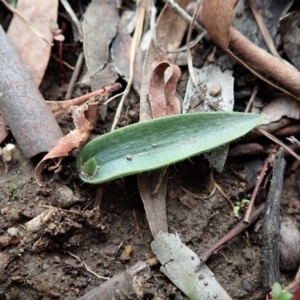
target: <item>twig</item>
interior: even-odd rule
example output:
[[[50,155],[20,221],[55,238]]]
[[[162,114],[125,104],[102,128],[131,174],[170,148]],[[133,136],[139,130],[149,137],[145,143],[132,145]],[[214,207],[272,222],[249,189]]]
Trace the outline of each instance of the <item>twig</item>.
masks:
[[[279,148],[278,155],[275,161],[273,170],[273,174],[269,191],[266,203],[266,207],[265,212],[263,228],[263,252],[262,259],[263,281],[263,287],[266,292],[269,292],[275,282],[279,282],[280,274],[279,266],[280,262],[280,222],[279,218],[280,210],[281,196],[283,184],[284,171],[285,167],[285,162],[282,148]]]
[[[246,230],[249,226],[255,222],[263,211],[265,206],[264,202],[263,204],[261,204],[257,210],[252,211],[250,216],[248,225],[245,225],[242,220],[238,223],[224,236],[214,245],[204,252],[201,256],[201,261],[206,262],[211,255],[225,244],[227,243],[234,238],[240,233]]]
[[[184,20],[189,24],[191,24],[193,18],[182,8],[173,0],[162,0],[171,7],[172,7],[173,11],[180,15],[183,20]],[[206,32],[206,31],[203,27],[199,22],[195,21],[193,26],[197,31],[201,33],[204,31]]]
[[[199,9],[201,4],[201,0],[197,0],[197,3],[196,8],[194,11],[193,17],[188,31],[187,38],[187,46],[186,44],[187,50],[187,57],[188,67],[190,75],[190,78],[194,86],[198,93],[201,98],[201,102],[206,101],[210,106],[219,111],[222,110],[208,99],[207,99],[198,86],[195,76],[193,66],[192,57],[190,49],[190,44],[191,36],[194,25],[197,15]]]
[[[242,65],[244,67],[250,72],[258,78],[265,82],[274,88],[286,94],[299,101],[300,101],[300,98],[298,97],[294,94],[285,89],[280,86],[277,85],[266,78],[255,70],[242,60],[238,57],[232,52],[228,49],[226,51],[227,55],[228,54],[236,61]]]
[[[208,32],[204,31],[198,35],[195,39],[189,42],[189,47],[192,48],[198,44],[203,38],[207,33]],[[166,50],[166,53],[177,53],[181,52],[186,51],[188,46],[187,45],[183,45],[185,46],[180,47],[175,50]]]
[[[87,94],[70,100],[60,101],[47,101],[45,102],[49,105],[52,112],[55,116],[57,116],[63,113],[65,109],[73,105],[79,105],[88,100],[92,97],[107,93],[111,93],[116,91],[121,88],[121,84],[120,83],[116,83],[111,86],[106,87],[102,89],[97,90]],[[112,100],[113,99],[108,99],[110,100],[105,102],[108,102]],[[119,96],[120,95],[116,95],[115,97]]]
[[[63,135],[61,130],[53,116],[46,105],[44,100],[28,72],[22,63],[15,49],[10,42],[2,27],[0,25],[0,90],[2,94],[0,97],[0,104],[3,115],[6,122],[14,136],[24,155],[28,158],[42,152],[46,152],[53,148],[53,147]]]
[[[193,193],[185,188],[181,186],[180,187],[183,191],[192,196],[193,198],[201,200],[207,200],[211,198],[214,194],[217,188],[216,185],[215,185],[213,189],[209,195],[205,196],[200,195]]]
[[[80,23],[77,17],[67,0],[60,0],[62,4],[72,20],[74,24],[77,28],[79,33],[79,40],[82,41],[83,35],[82,28]]]
[[[138,14],[136,26],[130,49],[130,56],[129,77],[128,82],[123,95],[118,106],[113,123],[111,129],[112,132],[115,128],[119,120],[124,102],[131,88],[132,82],[133,84],[134,74],[134,64],[137,51],[139,44],[141,39],[144,19],[146,7],[146,0],[142,0],[136,3],[138,3]]]
[[[290,65],[286,64],[283,60],[273,56],[250,41],[240,32],[233,27],[230,27],[230,49],[235,52],[242,56],[248,63],[255,67],[261,72],[271,77],[283,85],[297,95],[300,93],[300,86],[297,84],[300,80],[300,72]],[[296,97],[298,100],[300,99]]]
[[[266,159],[262,168],[254,189],[249,203],[247,209],[246,213],[244,217],[244,221],[243,221],[245,225],[248,225],[251,212],[259,189],[261,185],[263,179],[265,175],[269,165],[274,159],[274,155],[272,152]]]
[[[61,63],[71,70],[73,71],[76,69],[74,67],[69,64],[65,61],[62,61]],[[51,54],[51,57],[58,62],[60,62],[59,57],[58,59],[55,55]]]
[[[259,88],[259,85],[255,85],[255,86],[253,90],[250,98],[247,104],[245,111],[244,111],[245,113],[249,112],[250,109],[252,105],[254,100]]]
[[[299,161],[300,161],[300,157],[289,147],[282,142],[274,136],[271,134],[262,129],[258,128],[254,129],[259,132],[268,138],[273,141],[277,144],[281,146],[285,150],[293,156]]]
[[[84,57],[83,56],[83,52],[81,52],[78,57],[73,74],[72,75],[65,98],[66,100],[70,99],[72,94],[75,83],[77,79],[82,66]]]
[[[83,264],[87,271],[94,275],[95,276],[100,279],[109,280],[109,278],[101,276],[94,272],[87,266],[85,262],[80,259],[80,258],[68,251],[66,251],[68,254],[75,258],[80,262]]]
[[[255,0],[248,0],[249,5],[253,15],[260,30],[264,40],[269,50],[274,56],[279,58],[282,59],[280,55],[279,55],[275,46],[273,42],[273,40],[268,30],[260,13],[256,5]]]
[[[224,192],[220,186],[215,182],[214,183],[215,187],[217,188],[220,193],[225,199],[231,207],[233,211],[234,208],[234,205],[230,199]]]

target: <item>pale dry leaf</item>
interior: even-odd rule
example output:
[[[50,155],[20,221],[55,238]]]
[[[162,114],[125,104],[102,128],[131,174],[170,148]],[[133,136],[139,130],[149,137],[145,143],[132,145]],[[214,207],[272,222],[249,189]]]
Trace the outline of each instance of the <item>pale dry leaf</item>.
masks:
[[[232,111],[234,103],[234,93],[233,91],[234,79],[232,75],[232,71],[228,70],[222,72],[222,67],[215,64],[211,64],[201,69],[194,68],[194,72],[198,87],[202,92],[206,99],[225,111]],[[205,101],[201,101],[196,89],[191,81],[189,79],[183,105],[183,113],[187,113],[205,111],[211,111],[212,109]],[[206,158],[217,171],[221,172],[225,164],[229,146],[227,145],[223,145],[217,149],[204,154]],[[226,64],[227,64],[226,60],[219,60]]]
[[[199,14],[202,15],[202,22],[205,28],[212,39],[218,46],[225,50],[227,49],[230,41],[230,28],[232,20],[233,12],[237,0],[231,0],[227,1],[219,0],[203,0],[202,7],[202,12]]]
[[[112,66],[109,62],[109,47],[117,32],[117,28],[119,21],[119,14],[115,0],[110,1],[104,0],[92,0],[84,16],[83,25],[83,42],[84,54],[86,63],[90,77],[90,83],[93,91],[112,84],[115,82],[118,77],[117,73],[112,68]],[[99,110],[101,118],[105,120],[106,114],[106,105],[102,105]]]
[[[119,21],[119,16],[115,1],[97,0],[93,0],[88,7],[83,19],[83,32],[84,38],[83,40],[84,54],[88,70],[92,80],[91,85],[97,85],[94,81],[98,81],[101,73],[105,68],[109,60],[109,47],[117,32],[117,28]],[[103,75],[100,80],[101,87],[112,84],[104,82],[106,78]]]
[[[159,232],[151,244],[152,250],[157,257],[161,264],[160,271],[164,273],[181,291],[191,299],[215,299],[230,300],[231,298],[215,278],[213,272],[207,267],[205,263],[201,262],[197,254],[185,245],[182,242],[177,234],[172,234],[161,232]]]
[[[35,32],[30,28],[16,15],[14,15],[7,32],[8,37],[17,51],[22,61],[31,75],[36,85],[39,86],[44,76],[48,63],[52,47],[41,38],[37,36]],[[57,20],[58,6],[58,0],[46,0],[42,1],[36,0],[18,0],[17,11],[46,37],[48,41],[52,41],[53,37],[50,26],[50,20]]]
[[[167,169],[164,173],[160,170],[147,175],[143,174],[138,175],[138,182],[140,195],[143,200],[148,220],[152,234],[156,235],[159,229],[166,232],[168,229],[166,210],[166,204],[167,182],[168,176]],[[172,8],[166,5],[158,18],[156,25],[156,37],[159,44],[164,48],[170,51],[177,49],[181,44],[187,25],[185,21],[178,15],[174,12]],[[140,104],[140,121],[145,121],[151,119],[153,116],[152,110],[153,102],[151,105],[148,98],[150,89],[150,79],[152,71],[157,64],[165,60],[172,64],[176,58],[176,54],[163,54],[160,49],[156,48],[154,42],[152,41],[146,55],[143,68]],[[192,0],[178,0],[177,3],[182,7],[186,7]],[[156,193],[152,193],[155,189]]]
[[[118,33],[112,44],[111,53],[112,60],[113,62],[114,68],[119,74],[121,76],[128,82],[129,78],[130,53],[130,49],[132,40],[132,38],[129,33],[124,30]],[[133,87],[138,94],[140,93],[141,85],[143,62],[144,57],[141,51],[138,48],[137,51],[134,63],[134,70]]]
[[[180,114],[180,104],[175,95],[176,91],[176,85],[181,75],[181,72],[178,66],[173,65],[166,61],[163,61],[156,66],[150,76],[149,91],[149,101],[151,108],[151,118],[157,118],[169,115]],[[167,190],[168,172],[167,168],[164,168],[147,173],[141,174],[138,177],[138,184],[139,190],[145,209],[150,229],[153,236],[155,236],[160,230],[166,232],[168,229],[166,214],[166,196]],[[152,146],[155,147],[159,147],[154,140]]]
[[[281,95],[271,101],[270,103],[263,107],[261,113],[264,117],[263,121],[259,124],[262,125],[266,125],[280,120],[281,118],[286,117],[294,119],[299,120],[300,116],[300,103],[292,98],[286,95]]]

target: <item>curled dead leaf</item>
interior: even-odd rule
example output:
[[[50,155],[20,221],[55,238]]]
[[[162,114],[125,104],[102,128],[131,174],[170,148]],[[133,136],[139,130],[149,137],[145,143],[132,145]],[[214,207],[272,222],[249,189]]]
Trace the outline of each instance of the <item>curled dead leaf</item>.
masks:
[[[40,161],[35,170],[35,178],[38,184],[42,186],[41,177],[40,179],[46,161],[53,159],[54,160],[58,159],[60,160],[64,157],[68,156],[72,150],[82,147],[88,139],[91,131],[96,122],[98,113],[98,107],[103,103],[103,99],[100,95],[100,97],[91,97],[89,101],[79,106],[75,107],[71,107],[75,129],[65,136],[59,140],[56,146]],[[56,168],[60,165],[60,161],[56,164]]]
[[[213,41],[224,50],[228,48],[230,41],[230,30],[233,12],[237,0],[224,1],[220,0],[203,0],[202,7],[202,12],[199,13],[200,19],[207,31]]]

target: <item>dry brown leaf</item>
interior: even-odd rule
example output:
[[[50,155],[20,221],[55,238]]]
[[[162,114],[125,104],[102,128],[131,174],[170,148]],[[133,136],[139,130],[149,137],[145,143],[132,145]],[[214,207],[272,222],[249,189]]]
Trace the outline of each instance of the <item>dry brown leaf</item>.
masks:
[[[129,80],[130,50],[132,39],[129,33],[124,32],[124,30],[118,33],[112,44],[111,53],[112,59],[114,63],[114,69],[127,81]],[[134,64],[134,73],[133,86],[136,92],[140,93],[141,85],[142,70],[143,62],[143,57],[142,53],[138,48]]]
[[[160,231],[168,232],[168,228],[166,216],[166,199],[168,172],[167,167],[162,169],[151,172],[138,175],[138,185],[141,197],[143,201],[150,229],[153,236],[155,236]],[[181,72],[178,66],[170,64],[169,62],[163,61],[156,66],[150,76],[149,93],[149,100],[152,114],[152,118],[157,118],[180,113],[180,104],[175,95],[177,82],[181,76]],[[153,148],[157,145],[153,144]]]
[[[168,226],[166,212],[166,200],[168,172],[162,173],[160,169],[157,171],[138,175],[138,181],[139,191],[144,204],[150,228],[153,236],[160,230],[165,232],[168,231]],[[183,19],[172,10],[172,8],[166,5],[163,9],[157,21],[156,28],[156,38],[161,47],[170,51],[177,49],[181,44],[187,25]],[[157,48],[152,40],[145,59],[143,70],[140,104],[140,121],[148,120],[152,118],[152,109],[153,103],[150,104],[148,97],[150,86],[150,78],[153,68],[159,63],[167,59],[169,63],[174,63],[177,54],[163,54],[160,49]],[[177,3],[182,7],[186,7],[192,0],[178,0]],[[152,194],[155,189],[156,193]]]
[[[156,37],[160,46],[169,51],[176,50],[180,45],[186,29],[188,24],[178,15],[174,12],[172,8],[166,5],[163,9],[157,21],[156,28]],[[156,47],[152,41],[151,43],[145,59],[143,70],[141,93],[140,102],[140,120],[143,121],[151,119],[151,109],[149,101],[147,99],[149,92],[149,86],[150,76],[153,69],[159,62],[166,60],[170,62],[170,63],[174,63],[177,55],[172,53],[168,54],[163,54],[160,49],[156,48]],[[178,5],[182,7],[186,7],[193,0],[180,0],[176,1]]]
[[[237,1],[237,0],[224,1],[222,0],[203,0],[202,7],[202,22],[208,33],[213,41],[224,50],[228,48],[230,40],[230,30],[233,12],[234,7]],[[201,13],[201,7],[200,10]]]
[[[264,107],[260,113],[264,116],[264,118],[260,124],[260,126],[269,124],[280,120],[281,118],[286,117],[294,119],[299,120],[300,116],[300,103],[294,99],[285,95],[279,95],[281,96],[274,98],[271,102],[264,106]]]
[[[105,101],[100,95],[100,98],[93,97],[87,102],[79,106],[74,108],[72,112],[73,116],[73,120],[75,127],[71,132],[61,139],[59,141],[55,147],[40,161],[35,170],[35,178],[38,184],[42,186],[41,178],[40,178],[45,164],[47,160],[55,159],[59,160],[55,167],[56,168],[60,165],[60,160],[64,157],[68,156],[71,151],[84,145],[89,137],[91,131],[93,127],[96,122],[98,113],[98,107]]]
[[[180,114],[180,105],[179,101],[175,98],[176,86],[177,82],[181,76],[181,72],[179,67],[175,65],[172,65],[168,62],[165,61],[158,64],[153,71],[150,77],[149,94],[149,100],[151,108],[152,114],[152,118],[157,118],[169,115]],[[165,81],[165,76],[166,72],[168,77]]]
[[[43,78],[49,59],[51,50],[51,46],[41,38],[37,36],[35,32],[30,28],[16,15],[14,15],[9,27],[7,34],[11,42],[17,51],[22,61],[31,75],[36,85],[39,86]],[[53,41],[53,36],[50,27],[50,20],[57,20],[58,4],[58,0],[45,0],[41,1],[37,0],[18,0],[17,11],[46,37],[48,41]]]
[[[107,74],[100,74],[105,70],[109,60],[109,47],[117,32],[117,28],[119,21],[118,9],[117,9],[115,1],[97,0],[93,0],[90,4],[84,16],[83,24],[84,44],[83,42],[84,50],[84,54],[87,66],[91,79],[92,90],[98,89],[115,82],[108,82]]]

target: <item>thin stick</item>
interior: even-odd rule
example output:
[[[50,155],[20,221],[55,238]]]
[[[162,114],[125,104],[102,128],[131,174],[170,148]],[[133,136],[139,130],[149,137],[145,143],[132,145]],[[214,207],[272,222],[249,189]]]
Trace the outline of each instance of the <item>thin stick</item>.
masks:
[[[119,120],[124,102],[131,88],[133,82],[134,76],[134,64],[137,50],[141,39],[144,19],[146,7],[146,0],[142,0],[138,2],[138,14],[137,21],[134,34],[131,45],[130,52],[129,79],[126,88],[118,106],[112,126],[111,130],[112,132],[115,128]]]
[[[173,0],[162,0],[171,7],[172,7],[173,11],[177,13],[177,14],[181,16],[181,18],[187,22],[187,24],[191,24],[193,19],[190,15]],[[207,32],[199,22],[195,21],[193,25],[193,26],[197,31],[201,33],[204,31]]]
[[[215,187],[218,189],[219,193],[223,196],[230,206],[231,206],[232,210],[234,209],[234,205],[228,196],[227,196],[219,185],[219,183],[218,185],[215,181],[214,183]]]
[[[195,21],[201,4],[201,0],[197,0],[197,2],[196,7],[194,11],[192,20],[188,31],[187,38],[187,46],[186,44],[187,50],[187,57],[188,67],[190,75],[190,78],[193,84],[201,98],[201,102],[206,101],[210,106],[219,111],[223,110],[217,106],[208,99],[207,99],[198,86],[195,76],[193,66],[192,57],[190,49],[190,44],[191,36]]]
[[[73,71],[75,70],[75,68],[66,62],[64,61],[62,61],[62,64],[66,66],[68,68]],[[51,57],[58,62],[60,62],[59,57],[58,59],[55,55],[51,54]]]
[[[250,109],[252,105],[254,100],[259,88],[259,85],[255,85],[255,86],[253,90],[250,98],[247,104],[245,111],[244,111],[245,113],[249,112]]]
[[[254,0],[248,0],[249,5],[253,15],[260,30],[264,40],[270,52],[275,56],[281,59],[282,59],[280,55],[279,55],[275,46],[272,38],[267,28]]]
[[[250,202],[249,202],[245,216],[243,221],[245,225],[248,225],[249,223],[250,214],[251,214],[254,203],[255,200],[259,189],[261,185],[263,179],[270,164],[274,159],[274,156],[271,152],[265,161],[263,166],[260,172],[260,174],[256,183],[255,187],[251,196]]]
[[[180,187],[183,191],[192,196],[193,198],[201,200],[207,200],[211,198],[214,194],[217,188],[216,185],[215,185],[213,189],[209,195],[205,196],[199,195],[192,192],[181,186]]]
[[[254,211],[252,211],[249,219],[249,223],[246,225],[241,221],[238,223],[214,245],[207,250],[200,256],[201,260],[201,261],[206,262],[211,255],[225,244],[227,243],[234,238],[240,233],[246,230],[251,224],[255,222],[263,211],[265,206],[265,204],[264,203],[259,206],[259,208]]]
[[[79,33],[79,40],[82,41],[83,35],[81,24],[78,19],[72,8],[68,2],[67,0],[60,0],[60,1],[69,15],[73,22],[75,26],[76,26]]]
[[[87,94],[73,99],[62,101],[46,101],[46,102],[50,107],[51,111],[55,114],[60,112],[64,110],[72,105],[79,105],[88,100],[93,96],[97,96],[102,94],[114,92],[121,88],[121,84],[119,83],[115,83],[114,85],[106,87],[102,89],[97,90]]]
[[[83,52],[81,52],[78,57],[75,67],[75,69],[72,75],[65,98],[66,100],[70,99],[74,88],[74,86],[79,74],[82,67],[83,61]]]
[[[256,128],[256,130],[268,138],[273,141],[277,144],[281,146],[285,150],[293,156],[299,161],[300,161],[300,157],[289,147],[282,142],[273,135],[269,133],[262,129],[258,128]]]
[[[87,266],[85,262],[80,259],[80,258],[68,251],[66,251],[67,253],[82,263],[88,272],[89,272],[95,276],[100,279],[109,280],[109,278],[101,276],[94,272]]]

